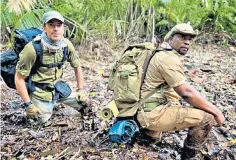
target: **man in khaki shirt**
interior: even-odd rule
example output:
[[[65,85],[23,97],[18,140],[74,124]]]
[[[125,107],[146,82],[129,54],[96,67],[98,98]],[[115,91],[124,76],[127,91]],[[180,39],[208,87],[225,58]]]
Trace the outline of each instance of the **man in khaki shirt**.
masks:
[[[159,52],[154,55],[149,64],[144,82],[141,89],[141,97],[143,97],[154,89],[156,86],[163,85],[162,89],[153,95],[144,105],[145,118],[139,110],[136,118],[142,127],[147,129],[147,135],[148,135],[156,139],[161,131],[171,131],[189,128],[188,134],[184,144],[182,159],[197,159],[196,156],[201,146],[206,139],[214,123],[214,119],[221,126],[225,120],[225,119],[221,111],[215,106],[202,97],[199,92],[187,83],[184,75],[183,66],[180,57],[186,54],[196,34],[190,24],[178,24],[171,29],[167,34],[164,39],[165,42],[161,44],[162,51]],[[195,107],[188,107],[179,104],[179,96],[183,98],[186,102]],[[154,107],[153,102],[166,102]]]
[[[78,102],[86,103],[87,96],[83,88],[83,76],[82,71],[80,65],[80,61],[75,52],[75,49],[72,43],[67,39],[63,37],[64,31],[64,19],[62,15],[56,11],[50,11],[43,14],[43,33],[35,38],[34,41],[40,43],[43,51],[42,56],[42,66],[38,66],[36,72],[31,75],[31,70],[34,65],[36,65],[36,59],[37,55],[32,42],[28,43],[19,55],[19,60],[16,67],[15,82],[17,90],[24,103],[25,110],[28,118],[38,120],[43,123],[47,122],[51,116],[53,111],[54,106],[58,101],[66,104],[78,110],[81,110],[81,105],[78,104]],[[61,66],[55,66],[49,67],[49,65],[54,64],[58,64],[63,61],[64,55],[63,51],[66,46],[68,49],[67,60],[71,65],[74,69],[77,83],[77,92],[72,92],[69,97],[62,99],[55,98],[56,93],[55,86],[60,79],[63,73],[63,70]],[[32,82],[35,86],[32,91],[28,93],[26,85],[25,80],[29,75],[31,78]],[[47,87],[39,87],[43,85]]]

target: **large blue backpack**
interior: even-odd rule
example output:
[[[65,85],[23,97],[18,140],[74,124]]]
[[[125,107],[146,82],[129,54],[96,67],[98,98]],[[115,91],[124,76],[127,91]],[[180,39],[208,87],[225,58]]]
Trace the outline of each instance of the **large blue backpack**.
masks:
[[[30,74],[30,76],[26,78],[27,85],[31,80],[31,74],[32,76],[36,72],[39,67],[43,66],[51,68],[54,67],[61,67],[67,59],[67,54],[68,50],[66,46],[64,49],[64,56],[62,62],[60,62],[56,64],[51,64],[47,65],[42,63],[42,54],[43,52],[42,47],[40,41],[38,42],[34,41],[33,39],[38,35],[42,33],[42,30],[37,28],[28,28],[30,29],[20,30],[16,29],[15,31],[14,38],[14,50],[8,50],[0,54],[1,66],[0,71],[1,69],[1,76],[4,81],[8,87],[14,89],[16,88],[15,83],[15,77],[16,67],[19,57],[19,53],[22,51],[26,44],[32,41],[32,43],[36,52],[37,56],[35,63],[32,68]]]

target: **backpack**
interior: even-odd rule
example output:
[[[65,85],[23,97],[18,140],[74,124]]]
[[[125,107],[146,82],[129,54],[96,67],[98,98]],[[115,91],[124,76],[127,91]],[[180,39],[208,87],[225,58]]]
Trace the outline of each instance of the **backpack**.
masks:
[[[155,54],[159,50],[155,50],[155,46],[151,43],[144,43],[140,44],[130,45],[124,52],[121,57],[114,65],[111,70],[108,85],[108,89],[112,90],[114,94],[114,99],[119,110],[119,113],[117,117],[125,117],[134,116],[139,108],[145,100],[155,93],[159,86],[146,96],[142,100],[140,97],[142,84],[143,84],[148,66],[151,59]]]
[[[24,49],[25,45],[29,43],[31,41],[38,35],[42,33],[42,30],[38,28],[30,28],[28,29],[22,30],[16,29],[14,32],[14,50],[17,54],[17,55]]]
[[[57,67],[61,67],[67,59],[68,48],[66,46],[64,49],[63,54],[64,54],[62,62],[61,62],[54,64],[47,64],[47,65],[42,63],[42,54],[43,52],[42,47],[40,41],[37,41],[37,42],[33,40],[36,36],[42,33],[42,30],[37,28],[28,28],[30,29],[20,30],[16,29],[15,31],[14,40],[14,50],[8,50],[0,54],[1,66],[1,76],[8,87],[13,88],[11,89],[16,89],[15,82],[15,77],[16,67],[19,57],[20,52],[22,51],[26,44],[28,44],[31,40],[37,55],[35,63],[32,68],[30,74],[30,76],[26,78],[28,92],[33,92],[31,77],[36,72],[39,67],[44,66],[50,68]],[[40,88],[46,87],[45,86],[45,85],[41,87]]]

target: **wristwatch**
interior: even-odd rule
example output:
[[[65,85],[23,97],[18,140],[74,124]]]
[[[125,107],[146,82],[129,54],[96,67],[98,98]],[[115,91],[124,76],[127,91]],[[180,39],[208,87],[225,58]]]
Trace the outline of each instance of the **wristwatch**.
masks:
[[[32,101],[28,101],[30,102],[24,102],[22,106],[24,108],[25,108],[31,105],[32,103],[33,105]]]

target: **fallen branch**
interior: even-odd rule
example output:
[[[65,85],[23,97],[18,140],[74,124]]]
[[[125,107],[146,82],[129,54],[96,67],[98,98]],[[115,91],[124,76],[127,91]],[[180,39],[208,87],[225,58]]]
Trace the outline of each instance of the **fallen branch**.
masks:
[[[66,149],[61,152],[58,156],[53,159],[53,160],[57,160],[61,158],[60,156],[61,156],[71,147],[67,147]]]

